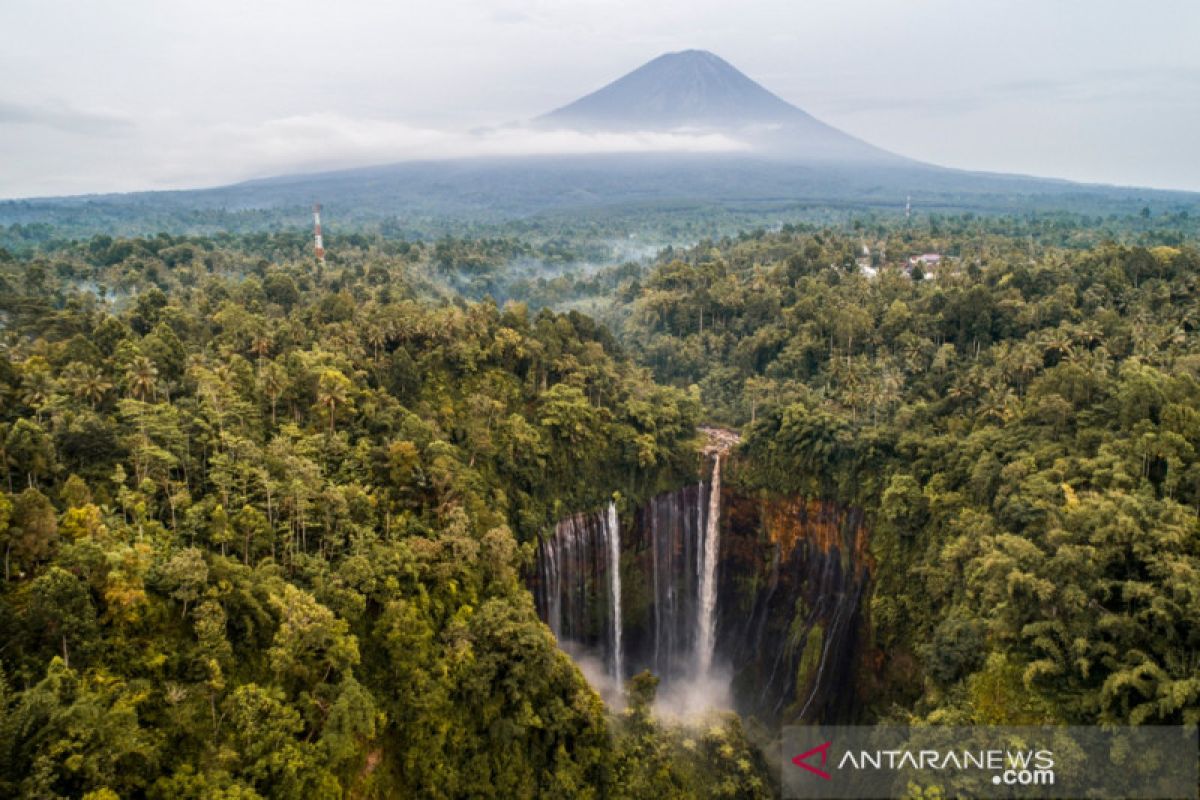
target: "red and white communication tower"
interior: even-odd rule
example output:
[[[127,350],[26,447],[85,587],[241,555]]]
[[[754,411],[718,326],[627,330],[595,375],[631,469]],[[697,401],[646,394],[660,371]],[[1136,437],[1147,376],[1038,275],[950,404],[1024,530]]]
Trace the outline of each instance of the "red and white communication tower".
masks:
[[[313,205],[314,235],[314,252],[317,259],[321,265],[325,265],[325,250],[324,250],[320,216],[321,209],[321,205],[318,203]]]

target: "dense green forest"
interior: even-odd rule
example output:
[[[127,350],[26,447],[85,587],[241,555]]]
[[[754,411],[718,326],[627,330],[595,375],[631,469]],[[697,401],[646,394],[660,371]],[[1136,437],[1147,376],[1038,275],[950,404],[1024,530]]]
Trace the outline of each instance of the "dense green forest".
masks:
[[[0,659],[0,794],[36,797],[149,797],[520,796],[694,796],[698,785],[725,786],[728,794],[765,791],[762,766],[733,719],[687,736],[648,719],[651,679],[623,716],[613,719],[538,618],[520,578],[537,534],[557,517],[620,492],[635,499],[694,476],[695,396],[656,385],[624,356],[609,333],[582,316],[445,300],[409,271],[409,258],[380,253],[325,271],[267,243],[218,244],[160,237],[133,241],[94,240],[0,266],[5,345],[0,361],[0,537],[4,553]]]
[[[333,797],[344,796],[759,797],[775,793],[775,763],[758,748],[773,735],[727,714],[688,724],[653,715],[654,677],[634,679],[625,710],[607,709],[538,618],[523,580],[539,536],[558,518],[618,497],[629,506],[698,478],[697,425],[708,422],[741,429],[731,477],[744,492],[826,499],[865,509],[871,535],[872,580],[860,718],[953,723],[1200,722],[1200,258],[1192,218],[1129,217],[848,217],[833,224],[794,223],[664,250],[656,259],[600,265],[594,238],[553,230],[405,239],[376,229],[330,236],[330,263],[319,268],[302,233],[66,240],[49,235],[0,253],[0,543],[4,550],[0,627],[0,794],[35,797]]]
[[[1083,249],[1041,246],[1028,239],[924,225],[899,229],[885,239],[793,230],[697,247],[622,290],[629,303],[625,333],[663,383],[699,387],[706,415],[744,428],[742,480],[752,489],[834,499],[869,511],[877,581],[870,605],[871,627],[882,661],[875,701],[880,716],[958,723],[1194,723],[1200,720],[1200,309],[1200,253],[1193,245],[1144,247],[1107,243]],[[864,277],[855,261],[864,240],[874,253],[886,252],[877,278]],[[942,253],[937,268],[901,269],[909,253]]]

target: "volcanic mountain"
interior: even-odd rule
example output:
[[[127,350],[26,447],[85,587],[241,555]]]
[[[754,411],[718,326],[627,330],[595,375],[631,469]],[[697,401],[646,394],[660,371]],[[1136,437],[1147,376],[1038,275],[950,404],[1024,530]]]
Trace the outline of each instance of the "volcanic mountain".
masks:
[[[311,202],[319,198],[332,218],[344,223],[404,220],[434,230],[445,224],[492,222],[551,215],[618,220],[633,227],[680,213],[693,219],[717,219],[733,213],[745,225],[817,209],[902,209],[910,195],[915,208],[973,212],[1071,210],[1092,214],[1133,213],[1148,205],[1192,211],[1200,206],[1200,195],[1080,184],[1025,176],[982,173],[944,168],[897,156],[834,128],[774,94],[711,52],[689,50],[664,54],[598,90],[515,129],[518,137],[533,132],[583,131],[603,143],[629,141],[632,147],[551,153],[543,152],[421,160],[329,172],[292,174],[206,189],[0,202],[0,225],[47,223],[68,224],[76,234],[213,231],[230,229],[268,229],[282,221],[306,220]],[[731,146],[720,149],[672,147],[714,137]],[[648,140],[668,147],[638,147]]]
[[[586,131],[704,131],[725,133],[743,141],[757,151],[809,160],[902,163],[906,160],[875,147],[822,122],[766,89],[717,55],[704,50],[689,50],[661,55],[615,81],[534,121],[541,126]]]

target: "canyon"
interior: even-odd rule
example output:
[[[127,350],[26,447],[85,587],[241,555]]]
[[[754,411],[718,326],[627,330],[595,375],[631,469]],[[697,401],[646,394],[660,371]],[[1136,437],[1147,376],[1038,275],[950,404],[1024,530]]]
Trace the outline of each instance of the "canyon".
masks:
[[[736,483],[737,460],[718,448],[708,448],[702,473],[709,479],[653,497],[635,508],[618,498],[604,507],[565,518],[539,545],[536,567],[528,580],[540,615],[606,698],[619,703],[622,683],[645,669],[659,677],[659,705],[664,711],[693,712],[711,708],[730,708],[767,724],[848,721],[860,707],[855,677],[865,651],[866,621],[863,606],[873,570],[862,511],[826,501],[745,492]],[[734,480],[721,483],[723,465]]]

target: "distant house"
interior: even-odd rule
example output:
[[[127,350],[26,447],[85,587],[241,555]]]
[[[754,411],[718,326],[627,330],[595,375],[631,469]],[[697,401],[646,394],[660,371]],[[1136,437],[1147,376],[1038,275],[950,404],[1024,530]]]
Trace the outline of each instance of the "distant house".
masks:
[[[915,269],[919,269],[921,274],[924,279],[931,280],[936,278],[935,269],[941,266],[943,258],[941,254],[933,253],[927,253],[909,257],[907,264],[905,268],[905,273],[911,277]]]
[[[862,274],[869,278],[873,278],[877,276],[878,272],[873,263],[871,251],[868,245],[864,243],[861,247],[861,253],[855,260],[858,271]]]

